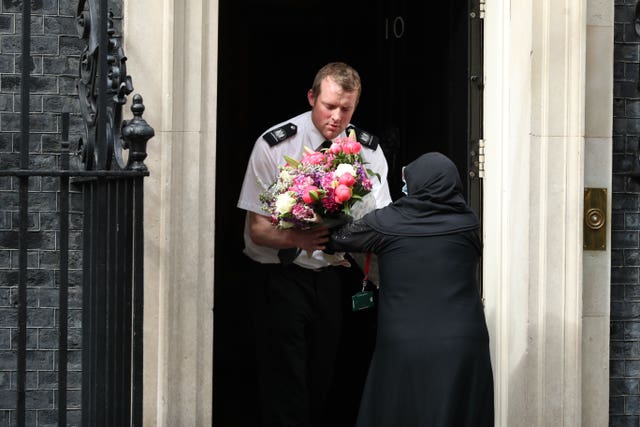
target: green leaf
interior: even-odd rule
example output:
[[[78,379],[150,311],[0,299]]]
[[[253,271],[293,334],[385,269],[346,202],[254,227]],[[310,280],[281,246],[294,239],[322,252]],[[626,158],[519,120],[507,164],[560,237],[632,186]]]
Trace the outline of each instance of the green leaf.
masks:
[[[366,169],[368,174],[368,175],[377,177],[380,182],[381,182],[381,179],[380,174],[370,169]]]
[[[285,155],[284,158],[287,162],[290,165],[295,168],[297,168],[298,167],[300,163],[296,160],[290,157]]]
[[[320,201],[321,199],[320,195],[318,191],[312,190],[313,191],[309,191],[309,195],[315,200],[313,201]]]

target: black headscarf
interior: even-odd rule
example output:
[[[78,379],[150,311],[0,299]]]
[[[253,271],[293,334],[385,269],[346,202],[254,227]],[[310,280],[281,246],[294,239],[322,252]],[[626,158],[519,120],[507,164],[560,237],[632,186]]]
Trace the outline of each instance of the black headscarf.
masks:
[[[455,164],[445,155],[435,152],[431,152],[422,155],[405,167],[404,172],[408,195],[381,209],[372,211],[364,217],[364,221],[375,230],[385,234],[408,236],[421,236],[440,235],[471,230],[479,228],[479,221],[476,215],[467,204],[462,194],[463,189],[461,180]]]

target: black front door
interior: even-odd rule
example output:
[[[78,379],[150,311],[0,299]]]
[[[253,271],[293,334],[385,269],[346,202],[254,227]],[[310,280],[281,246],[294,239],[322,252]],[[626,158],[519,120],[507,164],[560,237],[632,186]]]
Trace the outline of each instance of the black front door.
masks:
[[[363,92],[353,120],[358,126],[380,137],[390,166],[389,183],[393,198],[399,197],[401,187],[400,168],[426,151],[439,151],[449,156],[458,165],[469,198],[476,207],[480,206],[480,187],[471,152],[481,134],[480,85],[474,74],[481,75],[478,62],[481,44],[476,0],[451,0],[436,2],[418,2],[407,0],[346,0],[336,7],[317,0],[247,0],[220,0],[217,160],[214,344],[214,426],[255,426],[255,381],[253,377],[253,350],[251,316],[247,303],[251,299],[252,284],[260,278],[249,277],[243,268],[242,241],[243,212],[236,205],[247,161],[254,142],[266,128],[307,110],[306,93],[318,68],[329,61],[345,61],[359,70],[363,83]],[[345,427],[352,424],[371,349],[375,315],[348,312],[343,363],[340,367],[335,402]]]

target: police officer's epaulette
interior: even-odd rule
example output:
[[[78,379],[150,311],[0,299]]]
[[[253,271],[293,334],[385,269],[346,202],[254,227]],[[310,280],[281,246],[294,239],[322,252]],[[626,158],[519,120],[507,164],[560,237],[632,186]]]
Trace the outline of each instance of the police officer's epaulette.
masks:
[[[292,136],[297,133],[297,126],[292,123],[287,123],[287,124],[269,131],[262,136],[268,142],[270,146],[274,146]]]
[[[352,125],[349,125],[346,129],[347,136],[353,128],[355,132],[357,141],[361,143],[364,146],[370,149],[375,151],[379,144],[379,139],[378,137],[367,132]]]

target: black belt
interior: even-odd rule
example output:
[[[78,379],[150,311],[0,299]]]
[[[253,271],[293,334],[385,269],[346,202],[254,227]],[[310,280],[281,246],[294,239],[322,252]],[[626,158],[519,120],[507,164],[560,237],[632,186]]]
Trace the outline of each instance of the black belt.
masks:
[[[268,269],[295,269],[307,272],[323,272],[338,266],[332,265],[328,265],[323,267],[315,268],[310,268],[304,267],[294,263],[289,264],[275,263],[261,263],[255,262]]]

